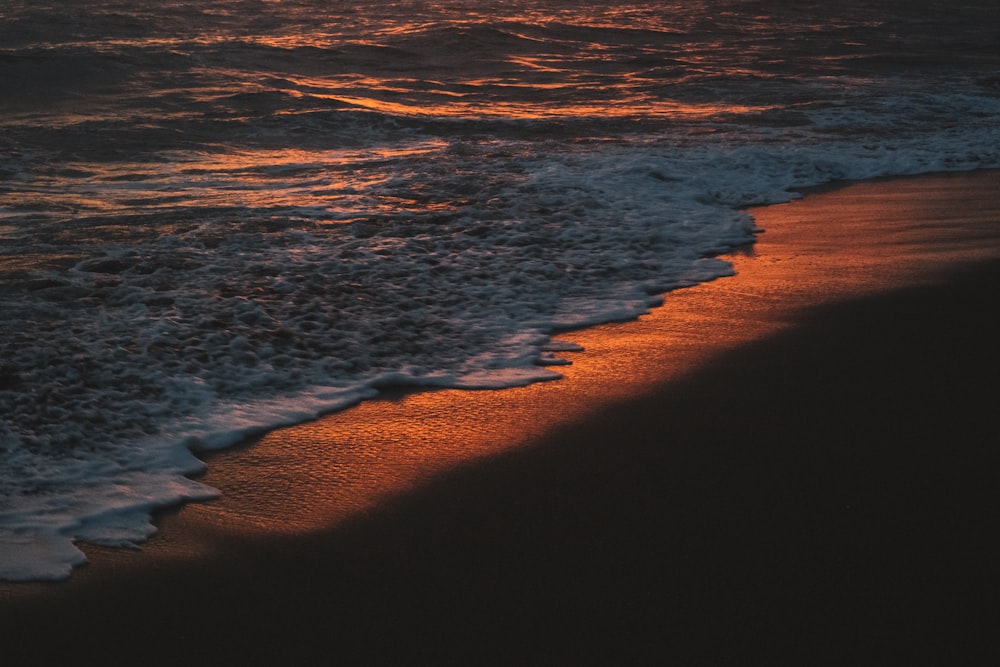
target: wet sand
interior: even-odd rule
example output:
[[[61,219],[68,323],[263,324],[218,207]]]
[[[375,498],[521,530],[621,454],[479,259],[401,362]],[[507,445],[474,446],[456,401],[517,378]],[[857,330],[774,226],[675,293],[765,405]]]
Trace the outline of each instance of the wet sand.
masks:
[[[205,481],[223,491],[223,499],[163,516],[160,533],[138,553],[86,548],[93,561],[62,585],[0,585],[0,630],[14,665],[139,659],[158,664],[376,664],[617,664],[823,664],[974,663],[977,649],[992,648],[990,576],[999,555],[990,538],[997,522],[995,427],[998,328],[993,311],[1000,302],[1000,175],[996,171],[858,184],[753,212],[764,232],[755,247],[733,257],[738,276],[667,294],[664,307],[637,321],[562,334],[587,350],[566,355],[565,380],[504,391],[397,393],[308,425],[275,432],[254,445],[213,457]]]

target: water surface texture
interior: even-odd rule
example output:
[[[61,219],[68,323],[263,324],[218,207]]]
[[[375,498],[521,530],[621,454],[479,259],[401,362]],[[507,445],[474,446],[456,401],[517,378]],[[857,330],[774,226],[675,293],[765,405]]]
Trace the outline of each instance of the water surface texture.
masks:
[[[671,2],[248,0],[1,0],[0,25],[0,579],[63,578],[84,558],[73,542],[128,546],[150,535],[152,509],[216,493],[187,477],[202,468],[194,453],[352,404],[389,385],[504,387],[557,377],[558,330],[640,315],[667,290],[726,275],[731,267],[715,255],[753,240],[754,224],[738,207],[787,200],[794,189],[837,180],[1000,166],[1000,15],[992,2],[711,0]]]

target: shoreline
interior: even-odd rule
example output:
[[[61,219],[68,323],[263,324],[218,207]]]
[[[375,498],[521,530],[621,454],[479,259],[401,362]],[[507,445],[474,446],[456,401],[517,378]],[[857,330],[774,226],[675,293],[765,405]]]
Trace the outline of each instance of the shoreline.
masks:
[[[258,532],[292,534],[325,529],[463,464],[522,447],[612,402],[627,400],[695,370],[713,356],[794,325],[801,313],[822,304],[933,281],[942,269],[979,259],[1000,257],[1000,233],[980,205],[953,230],[960,209],[950,197],[926,197],[927,184],[952,185],[966,198],[966,182],[975,183],[984,199],[992,201],[991,183],[1000,187],[1000,171],[937,174],[845,184],[843,188],[825,189],[783,204],[748,209],[763,230],[754,245],[722,257],[732,261],[737,274],[665,294],[664,304],[641,318],[559,333],[553,338],[578,344],[584,351],[557,354],[572,365],[554,367],[564,378],[499,391],[425,388],[389,390],[354,407],[311,422],[276,430],[234,449],[206,453],[211,465],[200,480],[222,491],[221,500],[183,506],[183,516],[167,520],[235,535]],[[878,217],[904,208],[913,219],[878,228]],[[255,471],[277,463],[289,473],[267,481],[257,477]],[[938,200],[921,214],[907,202],[920,198]],[[856,212],[832,225],[847,200]],[[248,517],[241,506],[248,497],[257,506]],[[516,426],[496,415],[518,414]]]
[[[990,399],[962,385],[970,373],[996,370],[989,320],[1000,272],[1000,172],[982,171],[867,182],[752,211],[764,233],[749,251],[733,258],[738,275],[670,293],[662,306],[643,319],[557,335],[582,345],[561,381],[498,391],[442,390],[388,395],[305,425],[273,432],[252,445],[214,454],[203,481],[223,491],[222,499],[163,515],[160,532],[137,553],[85,547],[92,563],[58,584],[0,584],[0,616],[12,638],[64,631],[85,645],[98,644],[115,609],[139,608],[147,618],[123,621],[134,636],[122,644],[134,650],[178,632],[216,642],[219,656],[280,659],[277,645],[251,652],[236,640],[265,632],[291,656],[317,656],[329,632],[332,654],[367,663],[398,655],[479,659],[490,646],[499,659],[629,657],[641,647],[679,658],[729,661],[747,650],[774,657],[797,646],[800,656],[834,647],[837,634],[855,641],[852,651],[928,650],[929,600],[974,602],[973,574],[985,575],[988,504],[986,477],[996,456],[981,446]],[[969,548],[967,572],[923,522]],[[888,625],[894,612],[908,619],[909,648]],[[579,635],[539,631],[559,618],[573,621]],[[969,442],[969,450],[943,451],[933,437]],[[974,605],[957,613],[969,632],[977,627]],[[451,644],[429,641],[439,624],[451,634]],[[810,590],[825,604],[808,605]],[[380,634],[397,643],[377,645]]]

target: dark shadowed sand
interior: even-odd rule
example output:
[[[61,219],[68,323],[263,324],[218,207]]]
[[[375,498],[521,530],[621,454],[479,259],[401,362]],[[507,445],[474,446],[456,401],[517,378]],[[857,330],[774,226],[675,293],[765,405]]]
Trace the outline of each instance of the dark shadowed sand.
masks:
[[[588,352],[567,354],[566,380],[506,391],[399,393],[305,426],[275,432],[252,446],[214,457],[206,481],[224,491],[222,500],[163,516],[160,533],[138,553],[87,548],[92,562],[63,584],[0,584],[2,664],[557,664],[796,664],[998,664],[995,530],[998,526],[997,392],[1000,288],[1000,173],[980,172],[860,184],[752,212],[766,231],[751,251],[734,257],[739,275],[667,295],[665,306],[638,321],[564,334]]]

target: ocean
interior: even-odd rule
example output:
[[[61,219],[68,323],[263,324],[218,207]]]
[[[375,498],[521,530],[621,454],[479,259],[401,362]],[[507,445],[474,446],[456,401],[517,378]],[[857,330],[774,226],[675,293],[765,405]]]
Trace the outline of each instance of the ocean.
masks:
[[[731,274],[720,253],[752,243],[758,230],[742,207],[794,199],[800,189],[837,181],[1000,166],[1000,13],[994,3],[915,0],[688,0],[684,2],[232,0],[0,0],[0,580],[63,579],[85,559],[76,542],[129,547],[152,535],[151,512],[167,506],[214,497],[217,492],[192,478],[205,467],[197,454],[355,404],[390,386],[497,388],[559,378],[559,331],[638,316],[661,302],[663,292]]]

